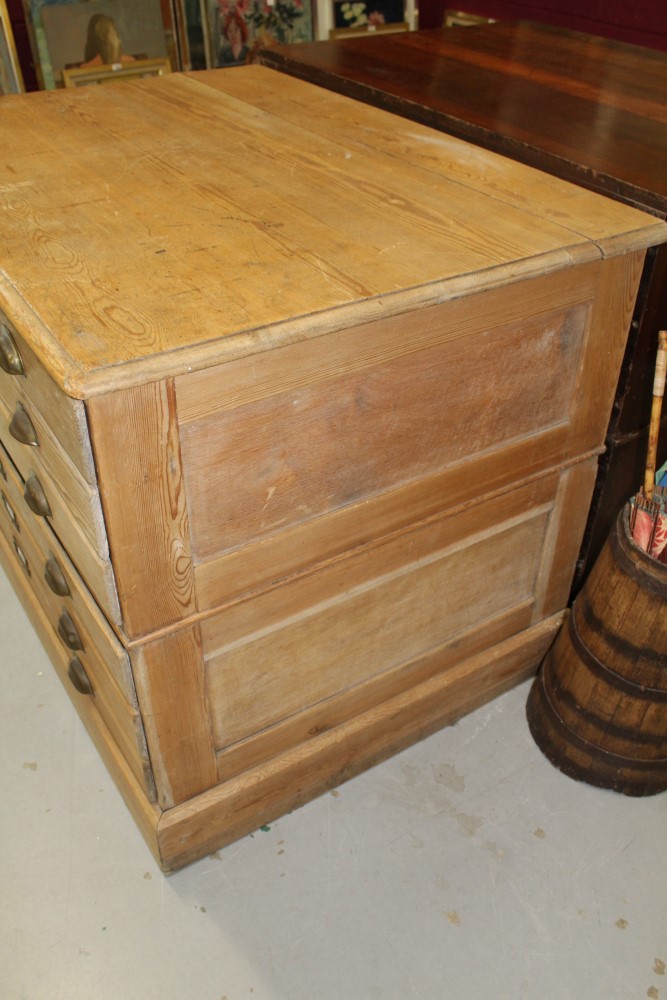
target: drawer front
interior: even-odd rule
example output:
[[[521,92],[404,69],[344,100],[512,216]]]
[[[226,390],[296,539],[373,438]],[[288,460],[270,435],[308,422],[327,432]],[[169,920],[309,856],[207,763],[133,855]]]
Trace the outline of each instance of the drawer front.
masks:
[[[108,550],[97,489],[85,481],[62,448],[42,416],[18,391],[9,395],[9,406],[5,399],[0,400],[0,434],[2,442],[26,482],[32,473],[42,485],[48,517],[58,524],[59,533],[71,536],[73,529],[67,525],[71,521],[84,542],[100,557],[108,557]]]
[[[57,622],[44,606],[40,598],[42,591],[39,581],[39,560],[33,555],[27,533],[11,536],[8,542],[4,526],[0,533],[0,560],[44,641],[47,650],[72,699],[77,702],[77,709],[85,718],[88,712],[97,713],[150,801],[155,801],[155,789],[140,713],[122,697],[116,684],[110,678],[106,668],[94,649],[74,650],[62,639]]]
[[[18,398],[31,410],[41,414],[61,447],[80,474],[91,485],[95,485],[95,469],[87,429],[85,410],[82,402],[66,396],[55,384],[18,331],[5,314],[0,309],[0,398],[4,403],[6,409],[13,409]]]
[[[0,399],[0,440],[22,479],[22,490],[30,511],[30,519],[46,521],[61,541],[97,599],[112,621],[118,624],[120,617],[99,495],[96,487],[87,482],[71,461],[39,413],[21,393],[15,388]]]
[[[2,455],[0,478],[0,526],[8,539],[15,537],[30,563],[33,586],[43,606],[56,622],[63,612],[76,621],[83,642],[88,649],[94,649],[105,665],[106,670],[129,703],[136,706],[136,695],[128,656],[90,595],[75,567],[44,519],[35,517],[24,498],[24,485],[6,455]]]

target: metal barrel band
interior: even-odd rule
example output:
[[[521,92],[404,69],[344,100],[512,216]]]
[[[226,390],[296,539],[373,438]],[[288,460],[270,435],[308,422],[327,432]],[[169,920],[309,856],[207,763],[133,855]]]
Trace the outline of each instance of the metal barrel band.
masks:
[[[556,670],[551,667],[552,660],[549,655],[543,665],[543,675],[545,695],[549,699],[549,688],[553,691],[558,701],[575,713],[579,718],[604,734],[612,736],[627,742],[631,738],[641,744],[658,747],[663,747],[667,741],[667,736],[663,733],[655,734],[642,731],[640,735],[625,727],[617,724],[589,711],[579,703],[571,692],[563,687]],[[607,749],[604,753],[611,753]]]
[[[575,603],[576,613],[592,631],[611,636],[617,650],[624,655],[633,660],[641,659],[646,664],[654,663],[665,670],[665,675],[667,680],[667,663],[666,654],[635,644],[616,632],[609,633],[603,621],[595,612],[586,597],[584,592]],[[667,695],[667,686],[663,691]],[[655,689],[658,693],[664,689]]]
[[[581,613],[578,609],[579,601],[576,601],[568,620],[568,629],[571,640],[577,653],[595,675],[616,689],[633,697],[646,699],[652,701],[667,702],[667,689],[656,688],[629,681],[612,670],[606,665],[585,645],[576,622],[576,615]],[[650,661],[655,659],[661,667],[664,663],[664,656],[636,647],[629,643],[625,643],[626,648],[622,650],[636,658],[642,656]],[[590,609],[586,609],[584,616],[586,623],[592,626],[602,625]],[[624,644],[619,636],[619,645]]]
[[[667,767],[667,758],[662,758],[650,760],[646,759],[627,758],[604,749],[587,741],[568,727],[561,718],[549,698],[544,685],[540,685],[538,689],[541,695],[541,704],[555,726],[560,732],[567,731],[568,744],[593,758],[606,764],[617,769],[631,769],[637,771],[646,771],[655,772]]]

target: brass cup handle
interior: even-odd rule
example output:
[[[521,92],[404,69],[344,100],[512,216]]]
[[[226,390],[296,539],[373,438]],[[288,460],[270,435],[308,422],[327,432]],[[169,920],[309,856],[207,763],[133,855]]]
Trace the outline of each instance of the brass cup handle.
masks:
[[[52,517],[52,512],[41,483],[36,474],[31,472],[26,481],[24,489],[24,497],[29,508],[37,515],[43,517]]]
[[[79,658],[75,656],[70,660],[68,668],[68,678],[76,690],[83,695],[93,695],[93,687]]]
[[[50,589],[56,594],[64,597],[71,596],[71,592],[67,581],[57,561],[53,556],[49,556],[45,565],[44,577]]]
[[[35,428],[28,414],[20,402],[17,406],[9,426],[9,433],[19,442],[30,446],[39,447],[39,442]]]
[[[9,330],[4,324],[0,324],[0,368],[7,373],[11,375],[25,375],[25,369],[19,352],[15,342]]]
[[[83,650],[83,644],[73,620],[67,612],[63,611],[58,621],[57,630],[60,637],[67,646],[73,650]]]

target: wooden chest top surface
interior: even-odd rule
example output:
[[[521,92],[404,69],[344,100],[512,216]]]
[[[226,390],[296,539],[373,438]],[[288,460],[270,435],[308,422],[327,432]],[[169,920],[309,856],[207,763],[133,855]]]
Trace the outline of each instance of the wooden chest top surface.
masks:
[[[2,236],[0,243],[0,303],[23,329],[54,378],[70,395],[82,397],[184,371],[413,308],[479,289],[665,241],[667,228],[662,222],[421,126],[259,66],[83,89],[7,97],[0,106],[0,129],[10,137],[0,165]]]
[[[441,129],[616,198],[667,214],[667,54],[550,26],[523,22],[499,22],[473,28],[445,28],[372,37],[349,38],[268,50],[261,56],[265,63]]]

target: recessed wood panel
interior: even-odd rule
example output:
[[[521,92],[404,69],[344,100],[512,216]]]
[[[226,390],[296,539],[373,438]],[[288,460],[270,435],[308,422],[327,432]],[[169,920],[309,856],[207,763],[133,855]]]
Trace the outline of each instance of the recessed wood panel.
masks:
[[[401,484],[422,479],[447,467],[569,419],[569,402],[588,312],[583,306],[484,330],[472,337],[452,337],[445,311],[441,317],[443,342],[375,364],[371,357],[365,367],[319,381],[316,371],[304,385],[294,371],[295,387],[266,396],[182,426],[182,449],[194,546],[199,560],[372,497]],[[255,362],[258,381],[264,382],[268,360],[260,356]],[[499,366],[513,377],[498,379]],[[209,474],[197,477],[194,470],[206,467]],[[393,337],[400,338],[400,322],[397,318]]]
[[[530,598],[534,589],[548,514],[544,509],[486,529],[484,507],[479,508],[479,532],[443,550],[431,552],[392,571],[287,617],[275,625],[265,625],[260,616],[250,631],[207,656],[208,697],[216,747],[225,746],[388,669],[446,641],[455,643],[458,637]],[[493,588],[479,586],[481,581],[493,576]]]

